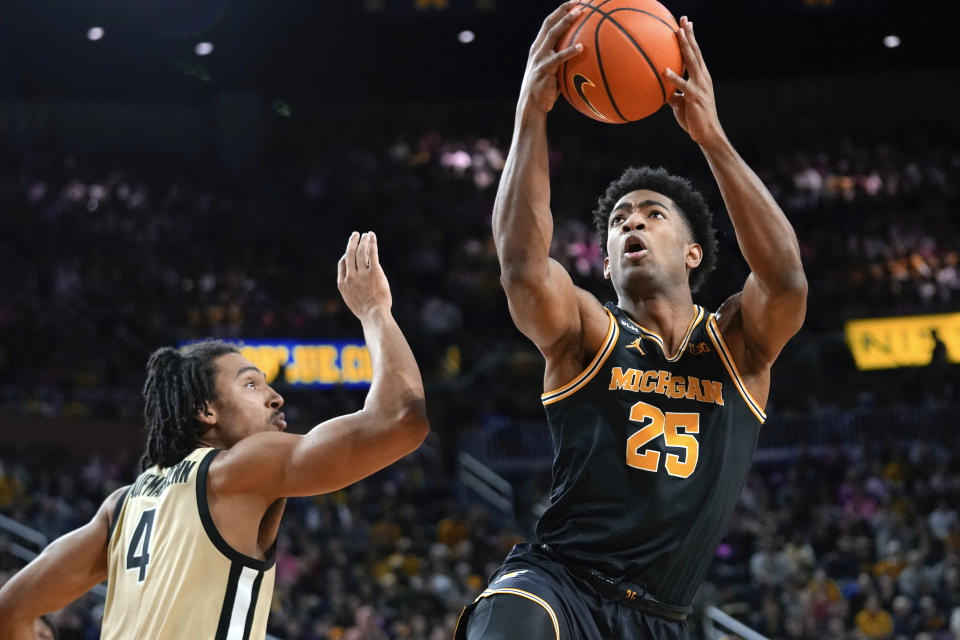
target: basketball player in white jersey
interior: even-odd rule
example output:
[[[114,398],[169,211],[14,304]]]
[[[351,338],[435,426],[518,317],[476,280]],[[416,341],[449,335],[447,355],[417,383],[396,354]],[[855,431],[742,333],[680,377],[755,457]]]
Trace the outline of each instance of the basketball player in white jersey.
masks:
[[[338,267],[338,286],[346,304],[361,322],[373,365],[373,380],[362,410],[326,421],[302,436],[284,433],[283,398],[267,384],[264,373],[228,344],[210,340],[178,349],[164,347],[150,356],[144,393],[148,440],[141,474],[134,483],[111,494],[88,524],[58,539],[0,589],[0,640],[32,639],[34,618],[65,606],[105,579],[109,589],[101,635],[103,640],[264,639],[275,573],[274,548],[286,498],[334,492],[367,476],[415,450],[428,433],[422,381],[416,361],[392,314],[389,284],[379,262],[376,235],[352,233]]]

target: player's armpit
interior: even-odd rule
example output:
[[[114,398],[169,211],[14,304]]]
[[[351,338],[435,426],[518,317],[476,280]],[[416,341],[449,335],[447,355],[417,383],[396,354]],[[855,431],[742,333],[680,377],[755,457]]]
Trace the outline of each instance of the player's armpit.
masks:
[[[4,622],[0,627],[0,640],[32,638],[32,623],[35,618],[62,608],[107,578],[107,555],[111,518],[116,505],[126,487],[116,491],[107,498],[92,519],[85,525],[59,538],[46,547],[41,554],[0,588],[0,617]]]
[[[575,286],[566,270],[556,260],[550,259],[544,272],[539,273],[503,271],[501,282],[507,295],[510,313],[517,328],[534,343],[548,359],[570,350],[590,349],[591,336],[605,332],[607,321],[602,305],[592,294]],[[602,341],[603,335],[599,335],[598,340]]]
[[[806,310],[807,282],[801,270],[796,278],[775,288],[763,287],[754,274],[749,274],[742,291],[726,301],[717,312],[718,325],[725,338],[732,343],[733,357],[744,376],[768,370],[787,342],[802,326]]]
[[[422,398],[412,398],[396,415],[387,415],[366,409],[321,423],[304,435],[281,433],[263,433],[250,436],[217,456],[210,465],[209,489],[220,496],[250,493],[261,495],[265,505],[278,498],[315,495],[338,490],[368,476],[410,453],[420,446],[429,430]]]
[[[749,275],[745,283],[741,302],[744,339],[751,353],[765,366],[771,365],[790,338],[794,336],[803,324],[806,311],[807,283],[803,270],[799,270],[785,281],[772,286],[762,286],[753,274]]]

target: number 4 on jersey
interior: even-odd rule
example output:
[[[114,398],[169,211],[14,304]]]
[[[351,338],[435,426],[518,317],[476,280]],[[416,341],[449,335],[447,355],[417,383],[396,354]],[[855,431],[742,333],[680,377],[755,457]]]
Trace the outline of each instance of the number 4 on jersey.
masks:
[[[647,424],[627,439],[626,462],[628,466],[646,471],[658,472],[661,452],[654,450],[640,451],[651,441],[662,435],[667,446],[685,450],[683,460],[678,454],[666,453],[665,467],[668,474],[675,477],[686,478],[693,474],[698,461],[699,443],[692,434],[699,433],[699,413],[664,413],[656,407],[643,402],[639,402],[631,407],[630,420]]]
[[[126,570],[139,569],[138,582],[143,582],[150,559],[149,548],[151,535],[156,509],[151,509],[143,512],[131,539],[126,558]]]

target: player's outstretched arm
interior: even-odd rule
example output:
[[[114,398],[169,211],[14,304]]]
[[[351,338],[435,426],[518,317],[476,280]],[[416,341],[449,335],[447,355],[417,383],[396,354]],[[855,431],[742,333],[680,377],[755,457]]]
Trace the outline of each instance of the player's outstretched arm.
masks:
[[[0,590],[0,640],[33,640],[33,621],[40,616],[58,610],[76,599],[107,578],[107,549],[112,513],[125,487],[114,492],[106,499],[89,523],[51,542],[43,552],[9,580]]]
[[[345,254],[338,263],[338,286],[345,302],[361,323],[373,366],[372,383],[362,410],[321,423],[304,435],[280,433],[262,433],[246,438],[215,458],[210,469],[210,487],[216,495],[258,494],[269,502],[277,498],[321,494],[345,487],[381,469],[418,448],[429,431],[421,375],[409,345],[391,313],[392,300],[388,281],[380,265],[376,236],[371,232],[361,235],[355,232],[350,237]]]
[[[557,42],[582,10],[574,0],[564,3],[546,18],[530,50],[517,108],[513,138],[495,200],[492,225],[501,271],[501,281],[507,295],[511,314],[517,327],[547,355],[556,350],[559,343],[579,337],[582,332],[581,314],[570,312],[579,307],[579,297],[588,302],[586,293],[578,290],[562,266],[548,257],[554,228],[551,211],[546,119],[560,94],[556,74],[560,64],[581,52],[580,44],[556,52]],[[593,304],[604,322],[602,309],[594,299]]]
[[[807,287],[796,236],[792,227],[777,203],[758,177],[736,152],[723,131],[718,119],[711,79],[693,32],[693,24],[685,17],[680,20],[679,39],[685,65],[689,73],[688,79],[683,79],[671,70],[666,73],[682,93],[671,96],[670,103],[679,124],[701,148],[717,182],[734,227],[740,248],[751,270],[739,300],[734,297],[725,318],[721,307],[721,327],[735,317],[731,332],[742,334],[742,349],[734,348],[734,356],[744,361],[738,363],[746,374],[768,368],[787,341],[799,330],[805,315]]]

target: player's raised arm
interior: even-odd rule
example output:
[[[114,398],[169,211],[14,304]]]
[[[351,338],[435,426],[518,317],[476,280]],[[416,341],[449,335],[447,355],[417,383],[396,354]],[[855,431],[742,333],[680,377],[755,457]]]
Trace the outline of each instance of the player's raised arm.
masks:
[[[58,610],[81,596],[107,578],[107,551],[112,513],[125,487],[110,495],[87,524],[55,540],[38,556],[6,583],[0,590],[0,640],[33,640],[33,621],[40,616]]]
[[[734,227],[740,248],[751,270],[739,301],[721,308],[718,318],[725,335],[729,333],[738,345],[731,345],[746,373],[768,368],[787,341],[801,327],[805,314],[807,286],[795,233],[779,206],[759,178],[737,153],[723,131],[717,115],[712,81],[693,33],[693,24],[685,17],[680,20],[679,40],[689,79],[683,79],[669,69],[667,75],[682,93],[671,96],[670,103],[679,124],[701,148],[716,179]]]
[[[574,0],[563,4],[546,18],[530,50],[518,104],[512,142],[496,196],[492,225],[501,271],[501,280],[507,295],[511,313],[517,327],[547,355],[560,341],[579,335],[581,329],[578,296],[589,295],[578,291],[562,266],[548,257],[553,231],[550,197],[546,120],[559,95],[556,71],[562,63],[581,52],[580,44],[555,52],[558,41],[582,10]],[[603,314],[599,304],[594,302],[597,313]]]
[[[417,363],[405,338],[391,313],[392,300],[388,282],[379,262],[376,236],[372,232],[361,235],[355,232],[350,237],[345,254],[338,263],[338,285],[345,302],[361,323],[373,366],[372,383],[362,410],[321,423],[303,436],[276,432],[258,433],[242,440],[213,460],[210,471],[210,488],[217,494],[258,494],[268,501],[282,497],[313,495],[337,490],[372,474],[416,449],[430,431],[425,410],[424,389]]]

